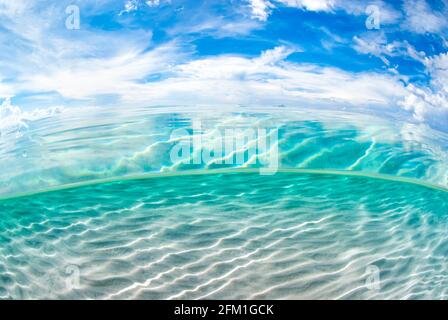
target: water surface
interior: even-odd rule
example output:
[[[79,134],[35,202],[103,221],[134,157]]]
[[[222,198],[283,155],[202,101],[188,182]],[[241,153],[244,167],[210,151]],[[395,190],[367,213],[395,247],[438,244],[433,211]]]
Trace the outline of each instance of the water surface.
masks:
[[[11,299],[61,298],[98,299],[291,299],[295,298],[340,299],[445,299],[448,291],[446,258],[448,253],[447,222],[447,135],[421,125],[333,111],[273,110],[238,112],[175,111],[167,108],[143,109],[125,111],[91,109],[64,112],[41,118],[2,134],[0,140],[0,298]],[[215,159],[198,163],[174,161],[169,152],[180,143],[202,137],[201,150],[191,150],[187,160],[213,148],[220,141],[215,135],[229,129],[267,129],[279,139],[264,152],[249,158],[247,151],[260,138],[249,139],[233,151],[222,154],[222,159],[241,155],[244,162],[229,164]],[[263,159],[278,151],[278,171],[271,175],[260,175]],[[202,127],[199,133],[192,130],[199,121]]]

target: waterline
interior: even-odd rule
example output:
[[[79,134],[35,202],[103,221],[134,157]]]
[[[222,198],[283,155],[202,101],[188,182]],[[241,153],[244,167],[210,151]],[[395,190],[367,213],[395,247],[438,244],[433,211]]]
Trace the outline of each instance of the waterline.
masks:
[[[259,174],[260,168],[230,168],[228,169],[187,170],[172,172],[165,172],[149,173],[93,180],[67,184],[57,186],[33,192],[21,193],[4,197],[0,197],[1,201],[26,197],[53,192],[74,189],[82,187],[91,186],[122,181],[134,181],[151,179],[169,177],[176,177],[202,175],[233,174],[241,173],[254,174]],[[331,175],[357,177],[367,178],[402,183],[417,185],[423,187],[448,193],[448,187],[446,187],[413,178],[399,177],[390,175],[351,171],[339,170],[321,170],[309,169],[289,168],[277,169],[277,173],[290,174],[302,174]],[[268,175],[265,179],[269,179]]]

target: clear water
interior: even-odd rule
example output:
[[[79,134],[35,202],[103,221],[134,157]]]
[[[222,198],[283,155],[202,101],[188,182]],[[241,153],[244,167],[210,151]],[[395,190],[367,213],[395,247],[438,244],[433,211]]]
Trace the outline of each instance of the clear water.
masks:
[[[185,175],[112,182],[39,194],[23,198],[6,200],[1,203],[0,237],[0,293],[3,298],[134,298],[142,299],[258,298],[446,298],[448,293],[448,267],[446,261],[448,246],[448,193],[415,184],[353,176],[281,172],[267,179],[255,172],[212,173],[197,175]],[[79,267],[79,287],[70,290],[65,286],[67,265]],[[365,284],[371,265],[380,269],[380,288],[376,291]]]
[[[446,136],[424,127],[351,114],[290,111],[231,113],[183,113],[144,109],[120,113],[88,110],[84,113],[65,113],[30,123],[25,131],[2,134],[1,143],[0,257],[0,298],[198,299],[202,298],[235,299],[325,298],[332,299],[383,298],[406,299],[443,299],[447,297],[448,211]],[[212,131],[234,126],[278,129],[278,148],[281,158],[279,171],[275,175],[263,176],[255,169],[261,165],[251,158],[240,165],[228,165],[212,162],[193,165],[171,162],[169,151],[177,141],[170,134],[180,128],[191,129],[194,118],[201,120],[205,137]],[[212,142],[206,139],[205,148]]]
[[[47,189],[73,183],[137,175],[154,172],[175,172],[183,170],[227,168],[232,167],[256,167],[260,165],[253,158],[240,165],[230,165],[205,162],[198,164],[184,164],[170,160],[170,151],[182,138],[182,130],[191,130],[195,121],[201,122],[204,149],[214,144],[212,133],[217,132],[223,133],[228,128],[254,129],[265,128],[278,131],[279,167],[286,168],[341,170],[374,173],[413,178],[444,186],[448,186],[448,135],[432,130],[424,125],[415,125],[381,119],[377,117],[323,110],[293,110],[278,108],[271,110],[239,112],[217,112],[216,108],[195,110],[188,112],[183,108],[165,108],[158,109],[150,108],[145,109],[107,110],[96,108],[81,110],[70,110],[28,123],[26,128],[4,133],[0,137],[0,195],[8,196]],[[234,157],[239,153],[244,153],[245,148],[255,141],[249,141],[235,151]],[[193,139],[191,135],[184,139]]]

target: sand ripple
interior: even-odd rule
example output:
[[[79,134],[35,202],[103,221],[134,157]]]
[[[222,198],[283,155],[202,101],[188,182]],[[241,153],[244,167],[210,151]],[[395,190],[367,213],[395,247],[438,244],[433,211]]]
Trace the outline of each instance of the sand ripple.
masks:
[[[343,175],[294,173],[283,172],[268,177],[246,172],[220,174],[186,175],[114,182],[44,193],[0,202],[0,298],[163,299],[283,299],[302,298],[335,299],[382,298],[407,299],[446,298],[448,293],[448,276],[446,258],[448,247],[448,194],[443,191],[409,183]]]

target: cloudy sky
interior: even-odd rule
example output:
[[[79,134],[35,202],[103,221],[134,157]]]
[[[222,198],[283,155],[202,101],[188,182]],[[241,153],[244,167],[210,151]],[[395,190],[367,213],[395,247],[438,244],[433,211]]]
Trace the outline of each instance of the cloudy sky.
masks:
[[[25,110],[48,108],[59,106],[72,107],[93,105],[122,107],[160,105],[224,105],[322,107],[366,109],[385,114],[392,114],[447,131],[448,115],[448,0],[358,1],[340,0],[61,0],[0,0],[0,103],[11,103]]]

